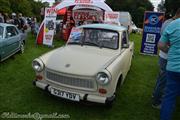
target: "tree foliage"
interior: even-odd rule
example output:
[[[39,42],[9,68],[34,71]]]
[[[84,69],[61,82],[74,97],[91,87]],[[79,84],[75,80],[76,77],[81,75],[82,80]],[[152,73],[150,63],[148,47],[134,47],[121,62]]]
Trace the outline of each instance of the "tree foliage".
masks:
[[[160,12],[165,12],[165,5],[164,7],[165,1],[161,0],[161,1],[158,5],[157,11],[158,10]]]
[[[7,0],[0,0],[0,11],[3,12],[7,12],[7,13],[11,12],[10,6],[10,2]]]
[[[143,19],[145,10],[146,11],[151,11],[153,10],[153,6],[151,2],[148,0],[106,0],[106,3],[115,11],[126,11],[130,12],[130,13],[135,24],[139,26],[140,27],[142,27]]]
[[[17,13],[23,13],[21,14],[26,15],[30,16],[31,14],[31,10],[32,10],[31,6],[27,0],[9,0],[10,6],[11,11]]]
[[[39,1],[29,0],[0,0],[0,11],[4,13],[7,13],[11,14],[12,12],[17,13],[21,13],[25,16],[34,16],[38,17],[40,13],[40,9],[45,5]]]
[[[164,4],[166,11],[166,13],[171,13],[169,14],[175,15],[177,9],[180,8],[180,0],[165,0],[165,4]]]

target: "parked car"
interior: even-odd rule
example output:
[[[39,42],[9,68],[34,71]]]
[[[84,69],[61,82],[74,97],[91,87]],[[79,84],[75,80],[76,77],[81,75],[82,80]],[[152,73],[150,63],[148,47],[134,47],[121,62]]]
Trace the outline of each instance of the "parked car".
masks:
[[[12,55],[19,51],[22,53],[24,52],[24,48],[26,36],[26,33],[24,33],[18,30],[16,26],[9,24],[4,23],[0,23],[0,61],[2,61],[6,59]]]
[[[121,25],[126,27],[127,29],[128,27],[128,32],[131,33],[132,31],[132,26],[131,21],[132,23],[132,18],[130,13],[126,11],[119,11],[119,21],[121,24]]]
[[[132,33],[138,33],[139,31],[137,27],[134,23],[133,21],[132,24]]]
[[[53,95],[70,100],[75,101],[79,101],[83,100],[111,105],[114,100],[117,84],[123,84],[125,79],[126,75],[130,69],[134,46],[134,43],[129,41],[127,29],[125,27],[113,25],[103,24],[88,24],[72,29],[69,39],[66,45],[62,47],[56,49],[37,58],[32,61],[32,66],[36,73],[36,77],[34,82],[34,85],[40,88],[49,92]]]

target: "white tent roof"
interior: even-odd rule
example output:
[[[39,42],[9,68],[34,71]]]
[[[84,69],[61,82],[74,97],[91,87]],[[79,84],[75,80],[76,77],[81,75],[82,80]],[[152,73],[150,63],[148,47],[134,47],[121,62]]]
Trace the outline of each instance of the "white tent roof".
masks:
[[[54,8],[57,10],[67,7],[77,5],[89,5],[98,7],[106,11],[112,11],[112,9],[103,1],[105,0],[65,0],[63,1]]]
[[[91,9],[99,11],[100,11],[102,10],[98,7],[90,5],[76,5],[73,9],[73,10],[84,9]]]

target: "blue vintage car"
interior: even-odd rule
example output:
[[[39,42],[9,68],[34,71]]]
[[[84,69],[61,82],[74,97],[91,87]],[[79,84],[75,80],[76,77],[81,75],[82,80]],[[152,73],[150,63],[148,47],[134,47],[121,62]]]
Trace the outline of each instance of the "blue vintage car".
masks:
[[[17,27],[11,24],[1,23],[0,24],[0,61],[2,61],[6,59],[12,55],[18,52],[18,51],[22,53],[24,52],[24,48],[26,35],[27,34],[23,33],[17,29]]]

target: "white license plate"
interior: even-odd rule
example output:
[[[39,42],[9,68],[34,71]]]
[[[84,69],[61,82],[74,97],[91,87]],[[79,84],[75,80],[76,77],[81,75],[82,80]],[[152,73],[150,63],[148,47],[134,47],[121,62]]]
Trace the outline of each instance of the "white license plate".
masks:
[[[67,99],[74,101],[80,101],[80,96],[77,94],[63,91],[53,88],[51,88],[51,94],[52,94],[59,97]]]

